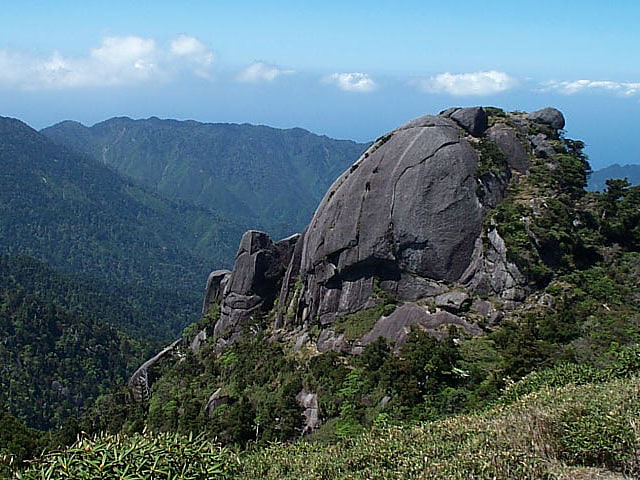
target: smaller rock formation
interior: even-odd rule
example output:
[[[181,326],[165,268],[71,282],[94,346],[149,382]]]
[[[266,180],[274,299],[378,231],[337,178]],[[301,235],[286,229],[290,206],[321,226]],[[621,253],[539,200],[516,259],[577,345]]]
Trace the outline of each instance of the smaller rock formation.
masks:
[[[231,274],[231,271],[222,269],[224,270],[218,270],[211,272],[207,280],[203,304],[202,313],[203,316],[210,312],[211,306],[215,303],[219,303],[222,299],[225,288]]]
[[[527,116],[528,119],[534,121],[548,125],[557,130],[563,129],[565,125],[565,120],[563,114],[558,110],[552,107],[548,107],[529,113]]]
[[[515,130],[511,127],[505,124],[497,124],[487,130],[487,137],[496,144],[499,149],[504,155],[509,167],[521,174],[525,172],[530,168],[531,164],[528,153],[519,138]]]
[[[267,311],[272,308],[279,293],[282,278],[291,259],[296,243],[301,235],[294,235],[274,243],[266,233],[257,231],[248,231],[242,236],[233,271],[228,277],[224,274],[211,274],[211,289],[206,291],[210,297],[222,296],[220,319],[216,322],[213,333],[221,348],[226,342],[232,341],[239,336],[254,314]],[[217,278],[221,278],[220,287],[224,282],[224,288],[221,292],[215,287]]]
[[[223,391],[222,387],[220,387],[212,393],[212,394],[209,398],[205,408],[205,410],[210,417],[214,414],[214,412],[219,406],[224,405],[229,403],[229,398]]]
[[[318,428],[321,424],[318,413],[318,398],[317,394],[308,392],[303,388],[296,397],[296,400],[301,407],[304,408],[303,417],[304,415],[304,426],[302,432],[302,436],[312,432]]]
[[[454,121],[471,135],[475,137],[479,137],[486,131],[488,124],[488,118],[485,110],[481,107],[458,108],[454,107],[445,110],[438,115],[446,118],[450,118]]]
[[[179,339],[174,342],[165,348],[156,355],[147,361],[135,371],[129,381],[129,385],[134,397],[137,401],[148,402],[150,393],[150,388],[158,373],[161,364],[175,354],[182,339]]]

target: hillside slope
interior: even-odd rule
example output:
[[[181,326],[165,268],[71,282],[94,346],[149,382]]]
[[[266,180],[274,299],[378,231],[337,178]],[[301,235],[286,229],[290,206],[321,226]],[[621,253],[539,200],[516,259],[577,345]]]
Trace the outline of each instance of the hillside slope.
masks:
[[[331,181],[360,155],[367,145],[344,140],[336,140],[316,135],[299,128],[284,130],[262,126],[227,124],[210,124],[191,121],[162,120],[154,117],[144,120],[134,120],[127,118],[113,118],[88,128],[76,122],[63,122],[42,130],[43,134],[55,141],[86,153],[124,174],[171,196],[219,211],[228,217],[236,219],[245,226],[269,231],[274,237],[284,237],[302,229]]]
[[[149,192],[87,156],[58,145],[18,120],[0,117],[0,253],[12,255],[28,255],[44,262],[61,272],[81,274],[85,282],[97,281],[108,283],[118,292],[130,290],[148,298],[175,297],[167,303],[178,307],[165,313],[165,317],[150,319],[160,328],[150,327],[152,334],[166,335],[168,325],[173,335],[200,311],[201,300],[198,292],[211,266],[229,264],[235,256],[235,244],[241,233],[239,225],[211,211],[164,199],[158,194]]]

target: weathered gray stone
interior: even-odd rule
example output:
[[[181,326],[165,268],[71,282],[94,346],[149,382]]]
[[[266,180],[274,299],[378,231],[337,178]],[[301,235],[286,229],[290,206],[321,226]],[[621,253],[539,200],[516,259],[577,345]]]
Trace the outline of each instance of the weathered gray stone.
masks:
[[[318,428],[321,424],[319,417],[318,400],[317,394],[308,392],[303,388],[296,397],[296,400],[301,407],[304,408],[303,415],[304,419],[304,426],[302,432],[302,436],[312,432]]]
[[[488,116],[482,107],[472,107],[468,108],[464,108],[458,109],[451,113],[450,117],[470,134],[475,137],[479,137],[484,133],[488,126]]]
[[[295,235],[274,243],[266,233],[255,231],[248,231],[242,237],[233,270],[225,282],[220,317],[214,327],[213,334],[216,339],[225,340],[217,343],[222,345],[234,340],[256,312],[261,311],[267,311],[272,308],[280,290],[280,282],[291,260],[299,235]]]
[[[223,393],[222,386],[212,393],[212,394],[209,398],[205,408],[205,410],[209,416],[212,416],[217,408],[225,404],[229,403],[229,397]]]
[[[380,285],[383,289],[392,294],[398,299],[408,301],[414,301],[429,296],[434,296],[443,293],[447,290],[446,286],[432,280],[404,272],[401,272],[399,280],[389,280],[381,282]]]
[[[430,313],[427,308],[413,303],[405,303],[399,307],[390,315],[378,320],[371,331],[358,341],[361,346],[370,344],[381,337],[394,343],[396,352],[405,343],[406,339],[412,328],[420,328],[437,338],[442,338],[447,334],[445,326],[454,325],[462,328],[472,335],[479,335],[481,331],[479,327],[447,311],[438,311],[434,313]]]
[[[483,209],[476,196],[476,182],[474,176],[477,165],[477,155],[470,143],[459,135],[460,130],[453,121],[440,117],[425,116],[408,123],[372,146],[357,162],[334,183],[318,208],[305,234],[301,264],[301,275],[305,278],[309,303],[316,302],[310,309],[311,316],[335,309],[335,298],[340,297],[343,304],[346,298],[338,293],[317,296],[318,285],[342,289],[344,281],[356,282],[362,278],[400,279],[400,271],[435,280],[453,281],[459,278],[468,265],[481,227]],[[359,285],[356,300],[351,307],[361,307],[368,292]]]
[[[495,296],[504,300],[522,301],[530,290],[525,276],[518,270],[517,266],[508,260],[506,246],[496,229],[491,229],[487,234],[486,238],[487,244],[485,248],[482,238],[478,238],[472,260],[466,272],[461,276],[460,283],[464,284],[470,293],[481,296],[488,295]]]
[[[203,343],[206,342],[207,338],[207,334],[206,330],[202,329],[204,330],[199,331],[197,335],[195,336],[190,345],[190,349],[195,353],[197,353],[200,349]]]
[[[529,139],[533,146],[535,155],[542,158],[550,158],[556,153],[552,146],[547,142],[545,135],[540,133],[534,136],[530,136]]]
[[[221,301],[223,297],[223,293],[227,282],[232,272],[228,270],[217,270],[210,273],[206,285],[202,311],[203,316],[209,312],[213,304]]]
[[[150,393],[151,386],[156,378],[161,365],[164,361],[170,358],[176,351],[183,339],[178,339],[170,345],[166,347],[153,357],[145,362],[134,372],[129,381],[129,385],[134,397],[138,401],[148,401]]]
[[[470,303],[470,298],[468,294],[463,292],[452,291],[437,296],[435,300],[435,305],[438,307],[443,308],[454,313],[458,312],[463,309],[463,305]]]
[[[565,124],[565,120],[563,114],[558,110],[552,107],[548,107],[529,113],[527,117],[530,120],[545,124],[550,126],[555,129],[559,130],[564,128]]]
[[[471,311],[473,311],[485,317],[489,315],[493,309],[492,304],[488,301],[479,299],[475,299],[472,303],[471,307]]]
[[[340,352],[347,349],[347,343],[344,338],[343,333],[336,338],[335,333],[332,329],[324,329],[320,334],[316,343],[318,351],[322,353],[331,350],[335,351]]]
[[[526,173],[530,167],[530,163],[529,156],[519,139],[514,129],[504,124],[496,124],[487,130],[486,134],[489,139],[494,142],[501,152],[505,155],[509,167],[521,173]]]

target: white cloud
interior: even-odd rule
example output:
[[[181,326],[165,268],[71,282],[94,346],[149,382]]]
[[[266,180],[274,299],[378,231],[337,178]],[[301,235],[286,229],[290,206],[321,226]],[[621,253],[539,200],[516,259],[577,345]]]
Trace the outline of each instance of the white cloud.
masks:
[[[514,88],[517,84],[517,80],[506,73],[493,70],[489,71],[454,74],[447,72],[428,78],[423,78],[417,79],[411,82],[424,92],[433,93],[444,93],[456,96],[484,96],[499,93]]]
[[[543,83],[542,92],[556,91],[562,94],[570,95],[585,91],[596,91],[596,90],[613,92],[625,96],[631,96],[640,94],[640,82],[619,82],[599,80],[596,81],[583,79],[574,81],[550,81]]]
[[[237,77],[238,81],[249,83],[268,82],[274,81],[277,77],[294,73],[294,71],[292,70],[283,69],[275,65],[269,64],[262,62],[255,62],[243,70]]]
[[[345,91],[356,92],[370,92],[376,89],[377,85],[373,79],[367,73],[353,72],[351,73],[334,73],[324,78],[324,81],[335,85],[339,88]]]
[[[41,89],[93,87],[136,84],[152,81],[164,81],[169,79],[177,72],[185,71],[201,76],[208,76],[208,71],[213,61],[213,53],[203,44],[193,37],[181,36],[175,39],[168,48],[159,47],[154,40],[135,36],[105,37],[99,47],[91,49],[87,55],[79,57],[68,57],[56,52],[45,58],[27,55],[0,49],[0,86],[34,90]]]
[[[185,35],[181,35],[171,42],[170,51],[173,56],[182,59],[196,67],[195,72],[200,77],[209,78],[210,74],[209,69],[215,57],[214,53],[209,49],[197,38]]]

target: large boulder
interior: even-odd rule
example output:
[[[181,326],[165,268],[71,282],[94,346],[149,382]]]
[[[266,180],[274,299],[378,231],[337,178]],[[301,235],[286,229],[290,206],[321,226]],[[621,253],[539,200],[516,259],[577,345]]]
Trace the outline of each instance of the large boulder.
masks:
[[[385,281],[388,288],[405,292],[404,280],[415,276],[437,281],[456,282],[468,267],[476,240],[481,233],[484,208],[477,196],[478,180],[476,176],[478,154],[460,126],[448,117],[427,115],[405,124],[376,141],[360,159],[333,184],[317,209],[305,233],[300,262],[300,275],[305,284],[303,320],[319,317],[321,323],[330,323],[337,317],[369,306],[375,278]]]
[[[524,173],[530,168],[531,164],[528,153],[518,137],[516,130],[505,124],[496,124],[487,130],[486,134],[489,139],[494,142],[499,149],[505,156],[510,168],[520,173]]]
[[[563,114],[558,110],[552,107],[547,107],[542,109],[529,113],[527,117],[530,120],[548,125],[555,129],[559,130],[564,128],[565,124],[565,120]]]
[[[454,107],[442,111],[439,115],[453,120],[470,134],[475,137],[480,137],[488,127],[488,117],[484,109],[480,107],[458,108]]]
[[[247,232],[243,238],[232,273],[211,276],[207,292],[212,299],[221,298],[221,314],[212,336],[222,345],[237,337],[250,320],[276,307],[273,316],[274,338],[291,339],[298,350],[311,342],[319,351],[334,350],[355,352],[381,335],[400,345],[409,328],[419,327],[438,337],[452,325],[472,335],[480,333],[475,321],[492,322],[531,293],[528,280],[508,257],[505,243],[493,226],[485,225],[486,213],[502,201],[514,172],[526,176],[535,152],[547,137],[532,140],[531,121],[542,122],[556,129],[565,126],[561,112],[549,108],[527,115],[517,113],[494,115],[490,120],[482,107],[447,109],[436,116],[428,115],[415,119],[379,138],[329,189],[304,232],[274,244],[264,232]],[[338,333],[332,324],[347,315],[378,307],[390,295],[400,305],[394,314],[380,318],[370,332],[353,341]],[[506,163],[494,157],[486,142],[492,142],[504,157]]]

